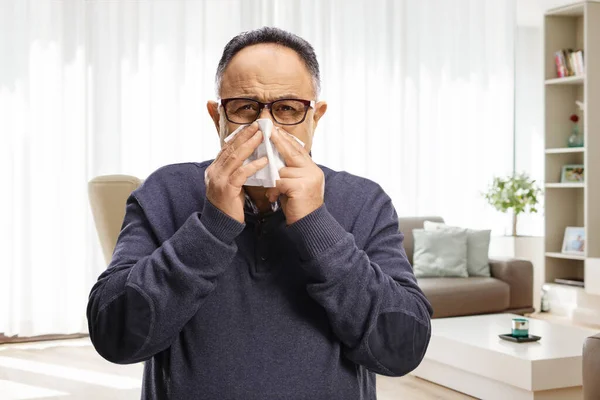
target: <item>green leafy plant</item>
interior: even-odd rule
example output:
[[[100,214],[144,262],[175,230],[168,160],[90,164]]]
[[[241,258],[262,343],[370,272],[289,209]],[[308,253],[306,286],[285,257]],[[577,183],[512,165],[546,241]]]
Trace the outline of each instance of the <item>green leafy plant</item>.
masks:
[[[517,218],[520,213],[537,213],[538,198],[541,194],[541,190],[535,182],[537,182],[531,178],[525,172],[520,174],[504,177],[494,177],[493,181],[488,190],[484,195],[485,199],[497,210],[504,213],[508,212],[512,212],[513,219],[512,224],[512,235],[517,236],[516,227],[517,229]]]

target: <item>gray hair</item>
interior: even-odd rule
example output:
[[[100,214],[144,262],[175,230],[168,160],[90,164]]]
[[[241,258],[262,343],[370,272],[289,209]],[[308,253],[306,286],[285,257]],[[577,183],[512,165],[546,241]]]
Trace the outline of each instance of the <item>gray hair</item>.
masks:
[[[225,70],[234,56],[240,51],[247,47],[254,45],[272,43],[292,49],[300,56],[313,78],[313,85],[316,97],[318,97],[320,90],[320,75],[319,66],[314,49],[311,44],[304,39],[294,34],[278,28],[272,27],[263,27],[254,30],[241,33],[229,41],[225,47],[217,69],[216,78],[216,93],[219,97],[221,88],[222,78]]]

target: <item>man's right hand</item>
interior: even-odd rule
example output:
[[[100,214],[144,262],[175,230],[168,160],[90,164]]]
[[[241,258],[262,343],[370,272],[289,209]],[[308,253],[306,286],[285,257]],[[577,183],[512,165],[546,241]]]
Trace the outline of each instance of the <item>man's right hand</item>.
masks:
[[[244,195],[243,186],[247,179],[268,164],[268,157],[263,157],[245,165],[241,165],[250,156],[263,140],[263,134],[258,128],[258,123],[254,122],[239,132],[232,141],[224,145],[214,161],[206,170],[205,176],[206,192],[207,199],[216,207],[223,212],[241,223],[245,223],[244,210],[245,197]]]

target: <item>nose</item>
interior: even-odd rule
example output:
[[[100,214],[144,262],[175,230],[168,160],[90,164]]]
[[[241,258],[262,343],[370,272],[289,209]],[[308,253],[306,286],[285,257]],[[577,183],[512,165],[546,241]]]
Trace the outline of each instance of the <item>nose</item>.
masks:
[[[266,105],[262,107],[262,108],[257,119],[262,119],[266,118],[273,119],[269,109],[269,107],[270,106]]]

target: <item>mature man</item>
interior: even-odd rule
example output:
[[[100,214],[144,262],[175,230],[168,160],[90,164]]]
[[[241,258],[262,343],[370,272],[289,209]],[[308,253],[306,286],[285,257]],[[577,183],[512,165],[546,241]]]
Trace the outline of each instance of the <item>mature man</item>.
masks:
[[[170,165],[157,170],[128,199],[124,223],[109,268],[99,278],[89,297],[88,314],[90,336],[98,352],[109,361],[126,364],[145,361],[143,399],[375,399],[375,373],[393,376],[405,375],[420,363],[430,339],[430,305],[418,287],[404,251],[396,213],[389,197],[372,181],[315,164],[309,155],[315,130],[328,105],[317,99],[320,83],[318,63],[312,46],[297,36],[275,28],[264,28],[238,35],[227,44],[217,70],[217,90],[221,100],[207,105],[220,137],[222,149],[214,161]],[[248,177],[267,165],[266,157],[244,164],[264,138],[255,121],[259,118],[270,118],[276,126],[270,139],[285,161],[275,188],[244,186]],[[230,142],[223,139],[242,125],[247,125]],[[290,134],[304,142],[304,148]]]

